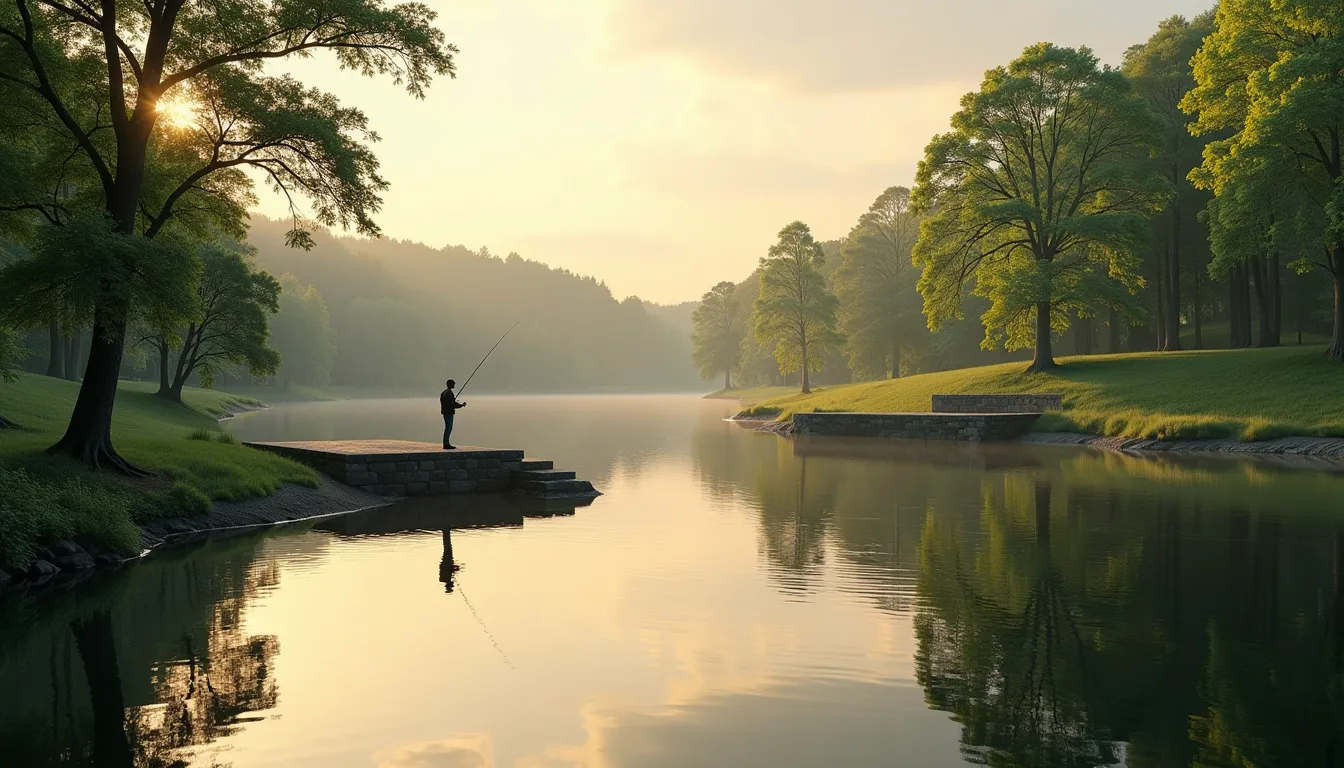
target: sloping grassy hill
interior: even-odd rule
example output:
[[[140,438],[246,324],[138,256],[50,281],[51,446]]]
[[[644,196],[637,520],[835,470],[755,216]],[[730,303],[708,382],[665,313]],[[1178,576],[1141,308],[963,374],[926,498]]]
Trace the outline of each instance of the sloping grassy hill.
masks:
[[[1022,362],[920,375],[902,379],[834,387],[805,396],[797,394],[765,400],[745,412],[788,417],[797,412],[824,411],[928,412],[933,394],[1006,393],[1063,393],[1065,411],[1047,415],[1038,422],[1038,429],[1157,439],[1230,438],[1251,441],[1291,435],[1344,436],[1344,365],[1323,360],[1321,346],[1091,356],[1060,359],[1061,367],[1053,373],[1027,375]]]
[[[79,384],[29,374],[13,384],[0,384],[0,415],[21,428],[0,430],[0,565],[22,565],[30,560],[34,541],[81,536],[123,551],[134,551],[140,540],[133,523],[156,517],[208,512],[211,499],[235,500],[270,495],[287,482],[316,485],[316,473],[302,465],[238,445],[217,425],[216,418],[234,407],[255,404],[232,395],[202,390],[184,390],[185,408],[154,396],[147,384],[125,384],[119,393],[113,420],[113,437],[118,450],[131,462],[156,472],[156,477],[133,481],[103,473],[90,473],[75,463],[43,452],[63,434]]]

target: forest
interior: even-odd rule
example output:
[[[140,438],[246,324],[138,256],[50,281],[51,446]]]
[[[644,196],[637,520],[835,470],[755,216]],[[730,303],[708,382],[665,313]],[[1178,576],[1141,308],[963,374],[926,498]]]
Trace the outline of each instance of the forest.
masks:
[[[1344,11],[1324,5],[1226,0],[1206,14],[1164,19],[1148,40],[1128,48],[1119,67],[1104,66],[1089,49],[1036,44],[1010,63],[987,72],[979,90],[965,95],[948,131],[928,143],[912,185],[882,190],[841,241],[819,242],[803,221],[785,225],[755,272],[741,283],[721,282],[706,292],[694,318],[694,357],[703,377],[739,385],[836,383],[867,380],[1030,358],[1029,371],[1052,370],[1057,355],[1279,346],[1329,341],[1325,357],[1344,361],[1344,245],[1339,208],[1342,169],[1339,35],[1344,31]]]

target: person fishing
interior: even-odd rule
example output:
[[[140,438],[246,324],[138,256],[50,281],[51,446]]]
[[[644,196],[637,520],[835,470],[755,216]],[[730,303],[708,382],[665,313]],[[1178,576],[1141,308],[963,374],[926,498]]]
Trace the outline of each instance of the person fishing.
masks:
[[[447,388],[442,392],[440,397],[442,414],[445,426],[443,444],[445,450],[455,449],[450,440],[455,411],[466,407],[466,403],[458,402],[454,393],[455,381],[450,379],[446,383]],[[489,350],[469,376],[460,391],[464,391],[489,357],[503,341],[522,321],[514,323]]]
[[[450,440],[456,410],[467,407],[465,403],[457,401],[456,397],[453,391],[456,385],[454,380],[450,379],[446,381],[446,388],[440,395],[441,407],[444,422],[443,449],[448,450],[455,449]]]

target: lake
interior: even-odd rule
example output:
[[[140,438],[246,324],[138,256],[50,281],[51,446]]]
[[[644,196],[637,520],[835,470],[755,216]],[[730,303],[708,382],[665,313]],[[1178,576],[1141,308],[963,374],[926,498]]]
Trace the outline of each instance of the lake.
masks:
[[[458,417],[457,444],[521,448],[591,481],[606,495],[568,515],[525,518],[502,497],[457,497],[167,551],[64,594],[0,599],[0,765],[516,767],[605,766],[1184,766],[1344,766],[1344,475],[1220,458],[1141,458],[1076,448],[778,438],[724,422],[736,404],[687,396],[474,397]],[[285,405],[238,418],[228,426],[241,440],[392,438],[437,441],[442,426],[433,400],[371,400]]]

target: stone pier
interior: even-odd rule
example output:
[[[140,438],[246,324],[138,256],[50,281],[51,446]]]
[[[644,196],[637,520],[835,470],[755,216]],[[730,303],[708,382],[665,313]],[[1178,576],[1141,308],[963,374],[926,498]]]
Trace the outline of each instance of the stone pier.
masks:
[[[245,445],[303,463],[345,484],[383,496],[415,496],[472,493],[514,493],[546,499],[567,498],[591,498],[600,494],[586,481],[576,479],[574,473],[554,470],[552,461],[525,459],[523,450],[476,447],[462,447],[446,450],[435,444],[392,440],[346,440],[342,441],[250,442]]]

